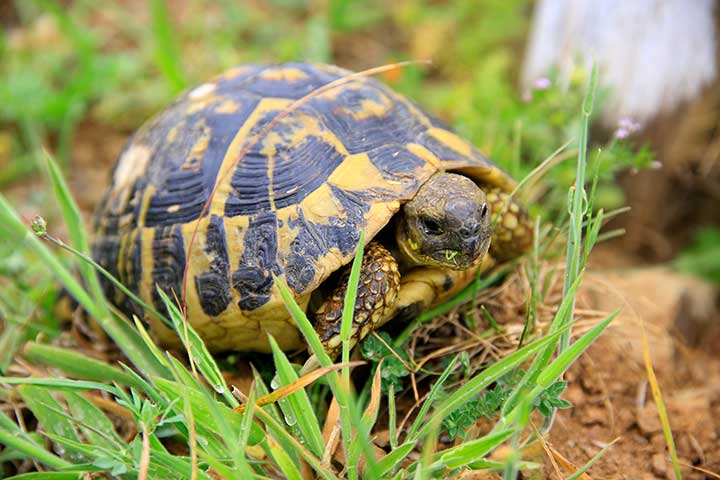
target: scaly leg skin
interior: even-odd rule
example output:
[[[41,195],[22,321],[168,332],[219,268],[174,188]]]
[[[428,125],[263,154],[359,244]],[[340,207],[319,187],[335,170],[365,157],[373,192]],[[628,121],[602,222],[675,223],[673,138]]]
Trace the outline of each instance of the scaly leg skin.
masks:
[[[400,277],[397,261],[387,249],[376,241],[372,241],[365,247],[360,274],[354,311],[350,345],[354,345],[377,327],[397,298],[400,287]],[[315,313],[315,327],[326,351],[331,358],[335,358],[340,353],[342,346],[340,334],[344,300],[348,285],[350,267],[348,267],[337,287],[332,292],[328,298]]]
[[[502,262],[518,257],[531,247],[533,239],[533,222],[526,210],[507,193],[496,188],[485,189],[487,201],[493,216],[493,232],[489,253],[496,260]]]

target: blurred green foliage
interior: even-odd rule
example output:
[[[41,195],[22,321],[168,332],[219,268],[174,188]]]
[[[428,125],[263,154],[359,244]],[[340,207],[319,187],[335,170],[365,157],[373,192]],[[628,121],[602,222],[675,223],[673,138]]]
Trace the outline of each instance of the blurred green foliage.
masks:
[[[679,270],[699,276],[716,284],[720,285],[720,228],[716,227],[707,227],[698,231],[692,243],[679,255],[675,261],[675,265]]]
[[[129,132],[170,102],[179,91],[239,63],[299,60],[330,62],[358,70],[398,60],[432,60],[431,66],[412,66],[383,79],[450,123],[519,179],[526,175],[559,146],[577,137],[579,105],[586,78],[580,70],[567,87],[543,79],[533,91],[519,92],[516,82],[531,6],[529,0],[450,0],[443,2],[401,0],[396,2],[336,0],[266,0],[261,2],[153,0],[145,3],[75,0],[66,6],[55,0],[15,1],[15,19],[5,31],[0,64],[0,132],[9,148],[0,149],[0,163],[10,165],[0,177],[0,187],[31,171],[33,152],[42,144],[53,145],[62,164],[70,164],[74,133],[81,122],[95,122]],[[598,207],[614,208],[623,204],[622,193],[614,186],[613,173],[622,168],[646,166],[650,158],[646,151],[636,152],[620,141],[602,145],[599,198]],[[556,165],[526,196],[546,218],[556,219],[566,212],[565,186],[575,177],[572,160]],[[572,150],[564,157],[573,158]]]

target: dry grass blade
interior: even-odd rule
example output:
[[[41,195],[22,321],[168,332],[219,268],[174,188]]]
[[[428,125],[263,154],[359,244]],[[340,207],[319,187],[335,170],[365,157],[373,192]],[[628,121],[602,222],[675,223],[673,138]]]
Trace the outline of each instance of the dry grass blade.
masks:
[[[547,449],[551,452],[554,464],[559,463],[569,472],[574,473],[578,471],[578,467],[575,465],[557,450],[551,445],[547,444]],[[578,478],[578,480],[593,480],[587,473],[582,473]]]
[[[563,478],[558,465],[557,461],[557,457],[561,457],[563,461],[565,458],[561,455],[545,441],[545,439],[539,431],[533,422],[531,420],[530,424],[533,431],[551,463],[558,480],[562,480]],[[589,480],[584,478],[581,480]],[[567,465],[565,465],[567,469]]]
[[[702,473],[711,478],[713,478],[720,479],[720,474],[711,471],[700,467],[687,464],[683,463],[682,465],[691,469]]]
[[[141,458],[139,467],[138,480],[146,480],[148,477],[148,472],[150,461],[150,446],[149,435],[146,423],[143,421],[141,421],[142,433],[142,447]]]
[[[323,441],[326,446],[322,460],[323,465],[329,465],[332,458],[339,444],[341,428],[340,426],[339,419],[340,412],[337,400],[334,396],[327,413],[325,422],[322,433]]]
[[[650,387],[656,405],[667,447],[671,457],[676,480],[682,480],[679,461],[667,413],[661,391],[652,364],[644,323],[641,323],[642,335],[642,339],[643,357]]]
[[[328,373],[346,367],[353,367],[365,364],[365,361],[355,361],[351,362],[335,364],[328,367],[323,367],[313,371],[301,377],[296,381],[280,388],[268,394],[258,398],[256,401],[256,406],[261,406],[276,402],[281,399],[293,393],[303,389]],[[246,407],[244,404],[234,408],[235,412],[244,412]]]
[[[373,424],[379,410],[381,395],[381,383],[382,377],[381,372],[383,361],[381,360],[378,364],[372,382],[370,400],[363,414],[363,420],[367,422],[371,420]]]

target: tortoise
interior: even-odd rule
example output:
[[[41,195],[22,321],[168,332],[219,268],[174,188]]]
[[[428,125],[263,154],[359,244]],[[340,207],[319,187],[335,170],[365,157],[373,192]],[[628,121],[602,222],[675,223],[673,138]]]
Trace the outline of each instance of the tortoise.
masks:
[[[172,105],[139,128],[124,147],[111,173],[111,184],[94,214],[93,256],[95,260],[158,312],[167,313],[157,289],[179,298],[183,290],[184,269],[188,268],[186,298],[188,320],[212,351],[270,351],[269,334],[285,351],[299,348],[305,344],[282,300],[277,282],[284,282],[314,323],[328,353],[338,353],[341,312],[349,267],[364,229],[366,242],[353,324],[353,342],[394,317],[408,318],[448,298],[467,286],[489,259],[506,260],[522,254],[531,243],[532,230],[527,212],[508,195],[516,184],[512,178],[441,121],[423,112],[417,105],[375,79],[329,65],[293,63],[278,65],[241,65],[183,93]],[[105,295],[125,312],[147,320],[156,338],[166,346],[179,345],[173,330],[105,280]],[[493,221],[491,211],[502,214]]]

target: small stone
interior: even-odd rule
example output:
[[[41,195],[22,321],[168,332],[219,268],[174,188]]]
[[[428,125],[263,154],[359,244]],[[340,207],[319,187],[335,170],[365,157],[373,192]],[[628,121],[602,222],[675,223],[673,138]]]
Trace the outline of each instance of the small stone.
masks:
[[[655,474],[662,477],[666,474],[667,469],[665,455],[663,454],[655,454],[652,458],[652,469]]]
[[[639,409],[636,419],[642,433],[648,435],[661,431],[662,427],[659,419],[657,410],[654,404],[650,403]]]

